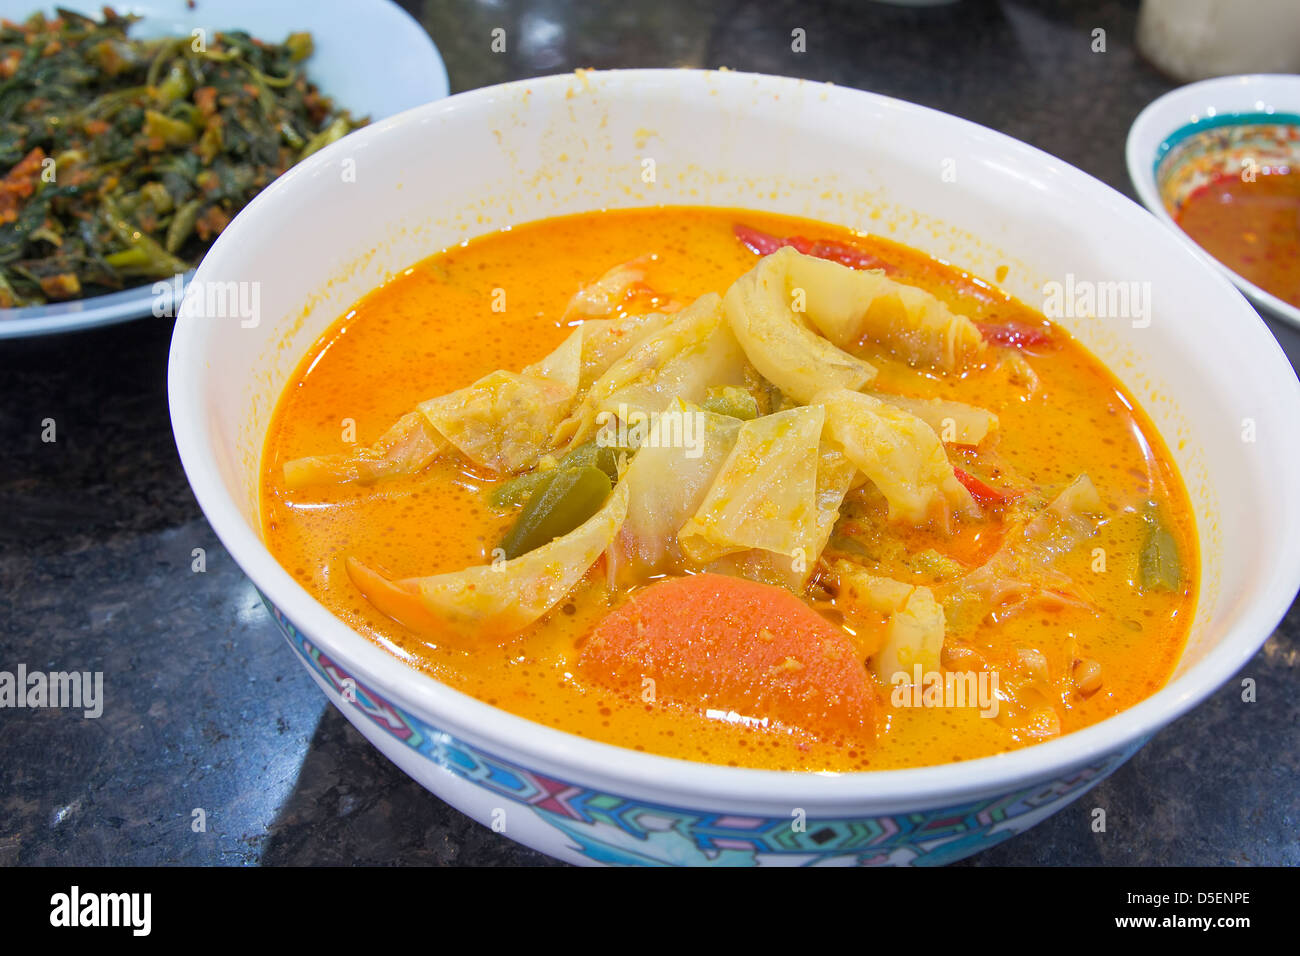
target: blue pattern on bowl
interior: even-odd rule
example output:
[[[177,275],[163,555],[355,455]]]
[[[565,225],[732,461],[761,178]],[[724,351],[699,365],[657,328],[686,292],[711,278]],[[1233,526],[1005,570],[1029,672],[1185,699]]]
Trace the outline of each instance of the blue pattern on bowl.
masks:
[[[668,806],[592,789],[532,770],[480,749],[426,723],[356,679],[305,636],[263,594],[262,598],[297,656],[356,714],[425,758],[463,779],[526,808],[565,836],[573,848],[591,862],[624,865],[731,865],[847,863],[861,865],[942,865],[976,853],[1016,835],[1090,790],[1125,762],[1146,741],[1140,740],[1058,780],[1044,781],[1006,795],[923,812],[844,819],[745,816]]]

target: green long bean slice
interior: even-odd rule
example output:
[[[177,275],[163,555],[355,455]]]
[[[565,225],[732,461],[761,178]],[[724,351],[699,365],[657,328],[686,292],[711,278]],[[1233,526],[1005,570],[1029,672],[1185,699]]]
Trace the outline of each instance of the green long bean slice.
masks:
[[[1144,518],[1148,525],[1148,531],[1139,556],[1139,584],[1144,591],[1159,590],[1171,591],[1179,588],[1182,582],[1183,572],[1176,539],[1162,518],[1157,507],[1150,505]]]
[[[500,545],[507,559],[512,559],[536,549],[580,526],[597,512],[608,497],[612,487],[609,476],[595,465],[572,468],[557,468],[529,500],[517,520]]]
[[[496,485],[489,494],[489,504],[495,510],[505,512],[521,506],[531,497],[561,469],[594,466],[600,468],[613,483],[618,477],[618,456],[623,449],[598,446],[594,440],[575,448],[557,462],[554,468],[534,470]]]

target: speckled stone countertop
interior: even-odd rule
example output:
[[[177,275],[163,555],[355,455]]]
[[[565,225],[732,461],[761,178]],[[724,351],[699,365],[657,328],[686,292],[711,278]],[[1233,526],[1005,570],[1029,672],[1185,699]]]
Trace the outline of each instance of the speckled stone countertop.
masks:
[[[104,671],[104,715],[95,721],[61,710],[0,710],[0,864],[551,864],[464,817],[418,787],[362,739],[325,700],[286,647],[252,588],[222,549],[193,500],[173,446],[164,389],[170,320],[149,319],[105,330],[0,345],[0,669]],[[445,55],[454,90],[581,67],[698,65],[802,76],[889,94],[966,117],[1041,147],[1131,195],[1122,159],[1126,130],[1143,105],[1173,85],[1140,60],[1132,48],[1136,4],[968,1],[945,7],[912,9],[862,2],[696,2],[411,2],[405,4],[427,26]],[[1083,800],[968,864],[1300,864],[1299,613],[1295,607],[1243,674],[1258,684],[1258,703],[1242,703],[1238,678],[1151,741],[1138,755]],[[517,40],[504,55],[489,52],[490,31],[499,25]],[[1107,809],[1107,832],[1091,832],[1091,808]],[[1274,327],[1295,363],[1300,336]],[[808,53],[791,53],[792,29],[805,29]],[[55,419],[57,442],[42,442],[43,420]],[[206,572],[192,571],[194,548],[206,549]],[[1106,52],[1091,51],[1095,28],[1106,30]],[[206,812],[206,833],[190,829],[195,808]]]

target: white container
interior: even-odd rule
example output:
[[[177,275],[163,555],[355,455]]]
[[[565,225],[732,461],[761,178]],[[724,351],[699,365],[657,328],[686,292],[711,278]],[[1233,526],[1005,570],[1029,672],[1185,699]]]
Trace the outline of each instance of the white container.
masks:
[[[1143,0],[1137,27],[1137,44],[1141,52],[1164,72],[1184,81],[1249,72],[1285,73],[1300,71],[1300,4],[1293,0],[1208,0]]]

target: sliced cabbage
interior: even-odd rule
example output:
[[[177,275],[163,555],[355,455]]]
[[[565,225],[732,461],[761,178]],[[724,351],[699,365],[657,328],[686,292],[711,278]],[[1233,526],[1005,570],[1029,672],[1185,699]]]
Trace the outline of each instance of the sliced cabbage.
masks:
[[[810,566],[818,558],[829,540],[835,524],[839,519],[843,499],[859,474],[857,466],[851,461],[838,444],[826,436],[823,424],[823,435],[819,453],[815,506],[816,514],[813,525],[813,533],[807,548]]]
[[[561,319],[561,325],[582,328],[584,332],[581,349],[581,360],[578,390],[583,391],[601,374],[639,340],[672,320],[669,312],[625,313],[622,308],[631,290],[644,283],[650,257],[642,256],[611,268],[597,280],[579,290],[570,300]]]
[[[839,387],[854,390],[864,387],[874,379],[877,370],[869,363],[846,352],[812,330],[796,311],[789,271],[795,260],[804,258],[790,248],[786,247],[765,257],[750,271],[733,283],[723,301],[728,323],[752,365],[785,394],[800,402],[808,402],[817,393],[828,388]],[[822,304],[810,297],[805,301],[810,312]]]
[[[586,333],[583,341],[579,391],[583,392],[615,362],[642,340],[670,324],[675,316],[670,311],[630,314],[621,312],[621,307],[631,289],[644,282],[650,257],[644,256],[610,268],[600,279],[576,293],[569,302],[562,320],[563,324],[572,325],[580,321]]]
[[[499,472],[513,472],[533,463],[548,446],[555,426],[571,408],[577,394],[636,343],[672,318],[661,313],[598,318],[616,313],[630,288],[645,279],[645,258],[615,266],[594,283],[574,294],[565,311],[564,322],[583,321],[549,356],[518,373],[497,371],[464,388],[421,404],[418,411],[403,416],[373,445],[349,452],[296,459],[285,464],[285,484],[291,490],[314,484],[373,481],[382,478],[419,473],[451,443],[470,461]]]
[[[676,314],[660,312],[623,315],[613,319],[591,319],[584,321],[581,327],[584,331],[579,387],[579,392],[584,392],[617,361],[638,344],[650,336],[662,330],[674,321]]]
[[[644,281],[649,257],[643,256],[612,267],[597,280],[581,289],[570,299],[565,312],[565,319],[587,319],[608,316],[616,313],[632,287]]]
[[[684,569],[684,561],[676,533],[698,508],[735,443],[741,424],[737,419],[700,410],[678,401],[672,411],[683,416],[692,416],[691,442],[676,444],[645,444],[637,452],[621,481],[629,490],[627,517],[610,552],[612,561],[620,573],[630,572],[640,578]]]
[[[988,410],[961,402],[939,399],[924,399],[874,392],[874,396],[885,402],[896,406],[925,421],[940,437],[942,442],[977,447],[993,431],[999,427],[998,417]]]
[[[907,684],[914,681],[916,665],[921,665],[922,674],[939,671],[946,624],[943,610],[930,588],[872,575],[850,561],[840,560],[832,564],[831,571],[837,583],[836,606],[850,617],[866,612],[885,616],[886,621],[885,640],[870,660],[871,669],[883,683],[893,683],[897,674],[905,674]]]
[[[622,416],[624,409],[645,414],[665,412],[677,399],[698,404],[706,398],[710,388],[737,387],[745,384],[746,359],[728,326],[721,320],[721,310],[712,312],[719,319],[715,327],[696,344],[690,344],[674,355],[657,371],[636,381],[630,382],[606,397],[600,405],[599,410]],[[713,295],[709,310],[716,310],[720,301]]]
[[[817,487],[820,442],[825,413],[819,404],[795,408],[742,423],[732,450],[713,481],[702,504],[680,529],[677,540],[688,558],[701,566],[728,554],[753,549],[770,552],[785,562],[812,563],[817,556],[808,554],[819,534]]]
[[[787,287],[804,290],[809,322],[831,342],[843,349],[853,346],[866,339],[882,346],[909,363],[930,365],[949,372],[961,367],[988,347],[976,325],[966,316],[952,312],[945,303],[926,290],[902,283],[878,271],[857,270],[832,261],[804,255],[786,247],[768,258],[784,255]]]
[[[607,416],[653,415],[667,410],[676,398],[695,403],[702,401],[710,387],[745,384],[745,357],[723,320],[719,295],[706,294],[675,315],[666,326],[642,338],[594,382],[579,405],[556,430],[556,441],[571,448],[588,439]]]
[[[1092,606],[1087,593],[1057,567],[1059,560],[1097,533],[1104,507],[1095,486],[1086,474],[1080,474],[1047,505],[1021,526],[1009,532],[998,550],[983,564],[955,583],[947,602],[967,621],[996,607],[1014,612],[1035,599],[1057,605]]]
[[[446,448],[447,443],[417,411],[402,416],[375,444],[349,452],[320,456],[309,456],[285,462],[284,481],[287,489],[296,490],[316,484],[356,482],[367,483],[392,476],[417,473],[429,465]]]
[[[554,352],[518,373],[497,370],[464,389],[421,403],[418,410],[467,460],[500,473],[513,473],[534,464],[542,454],[554,446],[556,429],[572,409],[579,395],[636,345],[672,323],[674,316],[662,312],[584,321]]]
[[[907,684],[915,680],[915,667],[920,664],[922,675],[940,670],[941,654],[945,632],[945,619],[943,610],[929,587],[917,586],[909,594],[902,608],[889,616],[884,646],[870,661],[873,672],[884,682],[893,683],[900,672],[907,675]]]
[[[888,503],[890,518],[918,525],[937,518],[945,527],[951,512],[977,513],[978,509],[969,492],[957,479],[940,441],[932,428],[921,419],[898,407],[866,394],[840,389],[821,393],[815,400],[825,408],[827,436],[842,446],[844,453],[882,493]]]
[[[1015,349],[1002,348],[996,367],[1006,378],[1009,384],[1022,391],[1026,398],[1033,398],[1038,394],[1040,387],[1040,378],[1024,355]]]
[[[819,452],[815,500],[815,518],[809,536],[787,555],[755,548],[726,555],[708,564],[705,570],[729,574],[784,587],[796,593],[803,593],[840,515],[840,506],[859,471],[835,444],[823,438]]]
[[[613,541],[627,514],[629,487],[621,481],[599,511],[574,531],[514,559],[442,574],[391,581],[349,556],[346,567],[353,583],[376,609],[411,629],[455,645],[467,646],[505,639],[537,620],[570,592]]]
[[[575,402],[580,376],[584,328],[580,325],[553,353],[518,373],[496,370],[467,387],[420,404],[417,409],[467,460],[498,473],[514,473],[534,463],[551,445],[555,429]]]
[[[1025,536],[1039,547],[1054,551],[1059,554],[1066,553],[1087,537],[1091,537],[1097,530],[1096,519],[1104,510],[1102,498],[1087,473],[1080,473],[1040,512],[1026,525]]]

